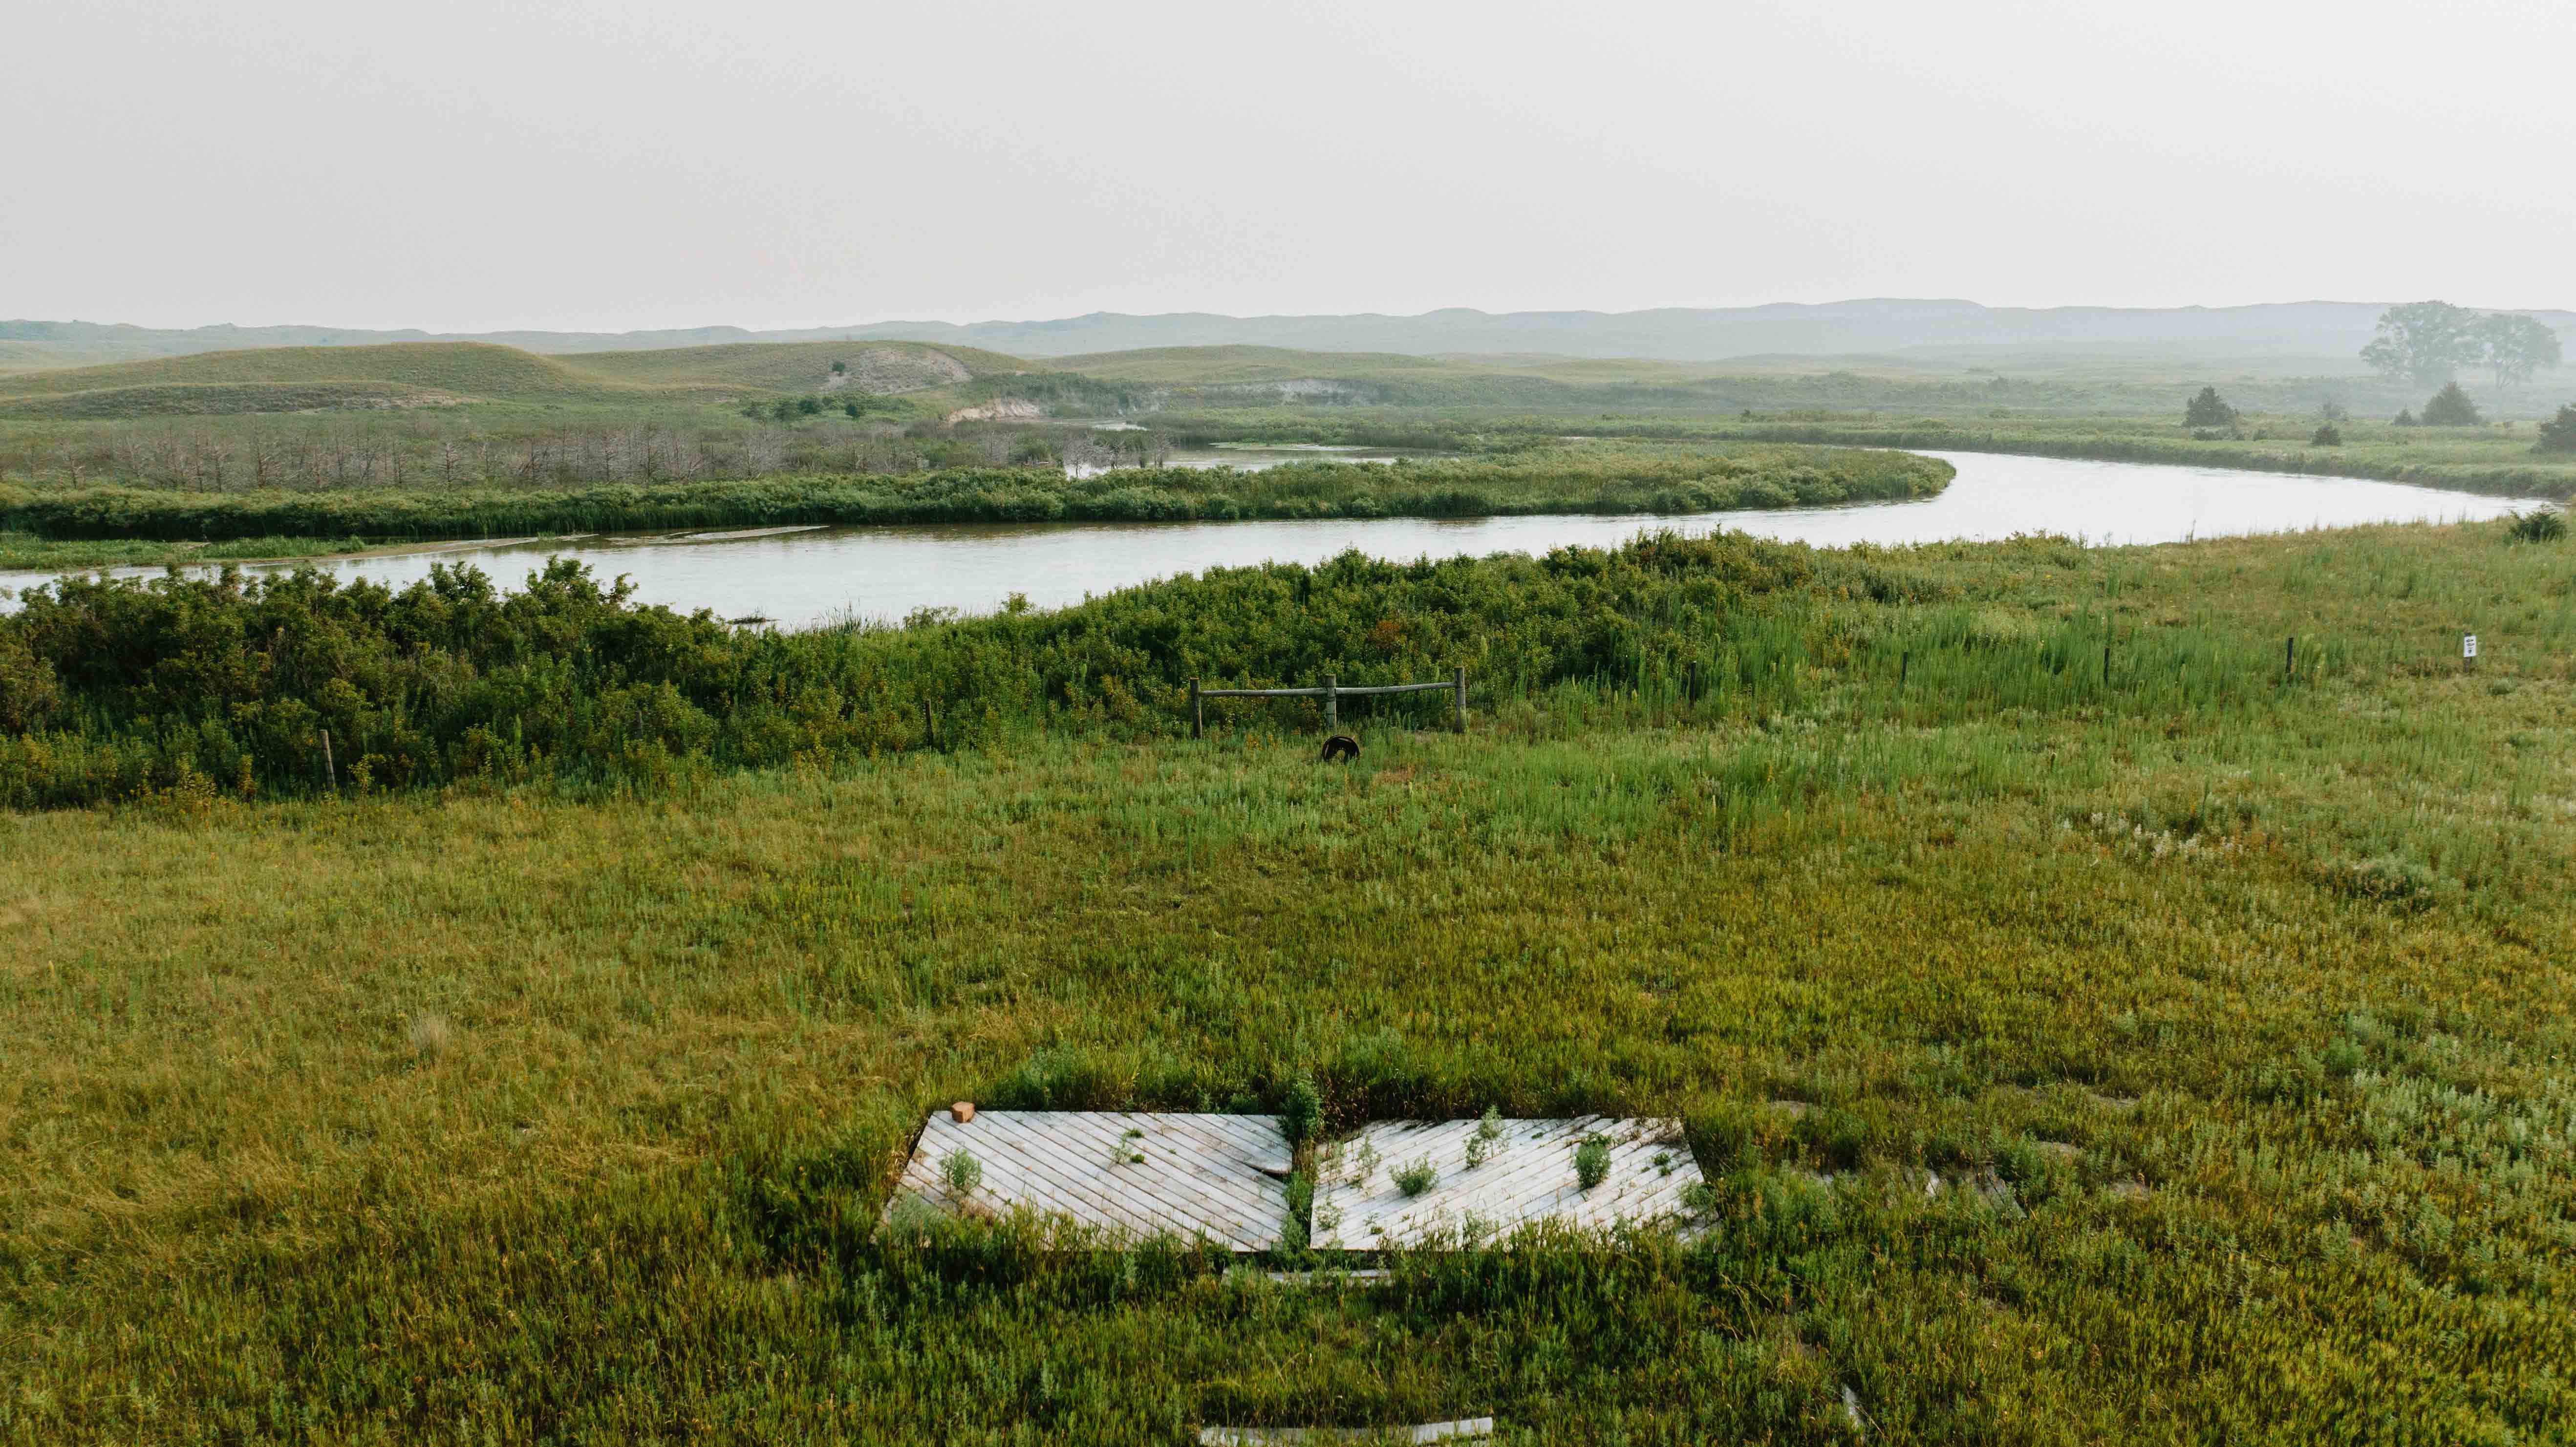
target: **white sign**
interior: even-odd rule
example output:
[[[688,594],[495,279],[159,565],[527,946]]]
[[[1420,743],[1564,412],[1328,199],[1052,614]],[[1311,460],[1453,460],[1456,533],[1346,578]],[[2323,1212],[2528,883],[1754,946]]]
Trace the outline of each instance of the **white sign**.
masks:
[[[2476,634],[2464,635],[2463,644],[2463,659],[2474,659],[2477,655],[2478,644]]]

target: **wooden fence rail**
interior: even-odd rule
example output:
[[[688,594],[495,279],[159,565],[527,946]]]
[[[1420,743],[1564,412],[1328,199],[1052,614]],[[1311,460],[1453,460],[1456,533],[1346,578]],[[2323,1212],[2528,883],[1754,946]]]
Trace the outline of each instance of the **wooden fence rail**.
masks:
[[[1203,700],[1209,698],[1313,697],[1322,699],[1327,731],[1338,728],[1338,699],[1344,696],[1393,695],[1447,690],[1454,695],[1454,726],[1457,732],[1465,732],[1467,711],[1466,672],[1463,666],[1456,666],[1449,680],[1387,685],[1341,686],[1335,675],[1325,674],[1322,687],[1302,688],[1240,689],[1203,688],[1197,679],[1191,680],[1192,738],[1203,738]]]

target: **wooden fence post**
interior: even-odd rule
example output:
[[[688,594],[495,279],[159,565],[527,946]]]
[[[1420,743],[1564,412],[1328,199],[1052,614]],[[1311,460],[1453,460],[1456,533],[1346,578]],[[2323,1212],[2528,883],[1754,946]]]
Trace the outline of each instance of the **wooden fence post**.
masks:
[[[1203,735],[1203,707],[1200,690],[1200,681],[1194,677],[1190,683],[1190,700],[1192,712],[1192,739],[1200,739]]]
[[[932,712],[930,702],[925,694],[920,699],[921,712],[924,724],[925,746],[934,750],[937,746]]]
[[[1328,674],[1323,677],[1325,726],[1328,733],[1335,732],[1338,728],[1337,695],[1338,685],[1336,675]]]
[[[2101,682],[2106,689],[2110,683],[2111,669],[2112,647],[2107,641],[2103,651],[2102,675]]]
[[[336,793],[336,766],[333,756],[331,738],[328,729],[323,729],[320,735],[326,770],[326,778],[331,789]]]
[[[1463,665],[1453,667],[1453,681],[1457,732],[1464,734],[1467,729],[1467,704],[1466,671]]]
[[[2285,661],[2284,682],[2288,683],[2294,679],[2295,669],[2295,635],[2285,639]]]

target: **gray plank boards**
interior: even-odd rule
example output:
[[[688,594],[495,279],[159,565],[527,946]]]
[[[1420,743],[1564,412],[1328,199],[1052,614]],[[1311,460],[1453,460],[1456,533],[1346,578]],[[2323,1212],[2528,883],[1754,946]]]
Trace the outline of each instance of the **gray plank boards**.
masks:
[[[1490,1239],[1547,1221],[1589,1231],[1680,1219],[1682,1192],[1703,1179],[1677,1118],[1503,1120],[1502,1135],[1480,1166],[1467,1167],[1467,1148],[1480,1123],[1472,1120],[1376,1122],[1326,1152],[1318,1167],[1313,1244],[1322,1249],[1361,1250],[1429,1244],[1480,1230]],[[1595,1189],[1581,1191],[1575,1168],[1575,1149],[1596,1133],[1610,1145],[1610,1172]],[[1397,1173],[1427,1158],[1436,1181],[1420,1195],[1406,1196],[1396,1182]]]
[[[1279,1428],[1203,1427],[1198,1440],[1205,1447],[1271,1447],[1275,1444],[1342,1442],[1347,1443],[1427,1443],[1448,1440],[1491,1438],[1494,1433],[1494,1419],[1488,1416],[1403,1427],[1375,1428]]]
[[[962,1124],[944,1110],[929,1116],[888,1208],[888,1218],[908,1196],[950,1213],[1019,1211],[1064,1218],[1122,1239],[1202,1235],[1235,1253],[1277,1249],[1286,1208],[1286,1171],[1290,1155],[1274,1117],[1162,1113],[981,1111]],[[962,1149],[981,1166],[982,1180],[971,1200],[960,1200],[944,1178],[943,1164]]]

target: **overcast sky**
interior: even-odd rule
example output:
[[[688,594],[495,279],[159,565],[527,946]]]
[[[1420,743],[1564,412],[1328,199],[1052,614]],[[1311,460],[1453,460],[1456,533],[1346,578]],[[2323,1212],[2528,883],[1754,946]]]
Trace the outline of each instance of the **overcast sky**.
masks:
[[[2076,0],[1710,0],[1686,5],[1364,1],[1077,5],[1009,0],[718,6],[694,0],[416,5],[88,0],[14,7],[0,54],[0,316],[130,322],[583,329],[1041,318],[1102,310],[1230,313],[1638,308],[1927,295],[2026,305],[2445,298],[2471,306],[2576,306],[2576,188],[2566,185],[2576,10],[2564,0],[2080,3]]]

